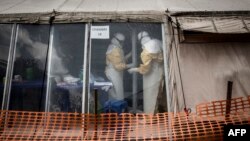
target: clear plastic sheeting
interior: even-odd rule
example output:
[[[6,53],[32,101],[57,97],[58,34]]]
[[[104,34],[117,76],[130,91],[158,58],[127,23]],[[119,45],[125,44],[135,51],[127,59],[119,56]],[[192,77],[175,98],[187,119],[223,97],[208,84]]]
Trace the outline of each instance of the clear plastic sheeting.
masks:
[[[98,23],[92,24],[90,36],[91,40],[90,76],[89,109],[90,113],[94,113],[94,105],[97,104],[98,113],[107,113],[111,112],[118,113],[128,112],[135,113],[152,113],[165,112],[167,103],[166,100],[166,93],[164,87],[164,67],[161,24],[137,23]],[[97,101],[94,97],[94,90],[97,89]]]
[[[2,103],[4,96],[4,89],[6,82],[6,78],[7,80],[6,74],[8,63],[9,54],[8,54],[10,49],[10,45],[11,35],[12,25],[10,24],[0,24],[0,104],[2,107]]]
[[[49,32],[49,25],[19,25],[17,31],[17,36],[15,46],[15,54],[9,54],[14,56],[14,68],[12,74],[12,78],[7,78],[11,80],[11,90],[9,102],[9,110],[40,111],[44,111],[45,98],[46,86],[46,78],[45,74],[46,68],[46,61],[48,48]]]
[[[82,113],[82,100],[85,80],[84,73],[86,70],[84,66],[85,32],[85,24],[57,24],[53,25],[15,24],[0,24],[0,32],[1,30],[0,39],[0,55],[1,78],[0,85],[0,97],[2,109],[18,110],[23,111],[75,112]]]
[[[81,113],[82,109],[82,102],[83,80],[83,72],[84,70],[83,65],[84,59],[85,28],[85,24],[58,24],[51,26],[52,29],[50,41],[51,42],[50,47],[50,53],[48,62],[47,67],[48,65],[48,73],[47,94],[48,98],[46,102],[46,106],[48,106],[48,112],[76,112]]]

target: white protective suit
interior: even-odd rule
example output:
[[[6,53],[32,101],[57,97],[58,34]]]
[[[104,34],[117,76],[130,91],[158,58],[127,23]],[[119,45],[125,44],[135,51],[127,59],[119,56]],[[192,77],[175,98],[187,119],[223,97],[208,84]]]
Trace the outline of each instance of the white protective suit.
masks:
[[[106,67],[105,72],[108,79],[112,82],[113,86],[109,91],[109,99],[118,100],[123,100],[124,98],[123,76],[123,70],[126,69],[126,66],[124,54],[122,47],[123,46],[119,43],[125,40],[125,37],[121,34],[115,34],[115,36],[111,41],[111,43],[108,48],[106,54]]]
[[[142,64],[137,68],[133,68],[129,70],[130,74],[132,72],[138,72],[143,75],[143,108],[145,113],[150,114],[151,112],[151,114],[155,113],[158,95],[159,94],[159,90],[162,89],[163,71],[163,62],[162,43],[157,39],[152,39],[149,37],[147,32],[143,32],[144,36],[142,36],[140,32],[138,35],[139,40],[141,39],[142,48],[143,50],[141,54],[141,58]]]

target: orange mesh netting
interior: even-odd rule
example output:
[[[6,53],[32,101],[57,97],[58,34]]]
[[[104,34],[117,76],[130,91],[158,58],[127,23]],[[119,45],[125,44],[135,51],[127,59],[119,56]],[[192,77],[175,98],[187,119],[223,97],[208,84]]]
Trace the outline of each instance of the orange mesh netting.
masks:
[[[1,128],[0,126],[1,135],[0,139],[3,140],[81,140],[82,133],[81,128],[81,115],[72,113],[55,113],[35,112],[31,112],[11,111],[1,111]]]
[[[234,112],[234,114],[226,115],[218,114],[214,116],[202,114],[202,116],[193,113],[188,115],[185,112],[176,114],[172,113],[160,113],[153,115],[124,113],[119,115],[113,113],[109,113],[97,115],[91,114],[67,113],[56,113],[36,112],[14,111],[1,111],[0,125],[0,140],[42,140],[40,141],[49,140],[67,140],[71,141],[76,140],[104,140],[108,141],[113,140],[124,140],[128,141],[141,140],[223,140],[223,126],[227,124],[235,124],[239,125],[246,124],[250,124],[250,113],[246,110],[239,112]],[[233,110],[233,103],[232,108]]]
[[[229,100],[214,101],[207,103],[197,105],[196,108],[197,114],[201,116],[218,116],[225,115],[227,111],[226,111],[228,108],[228,114],[236,114],[241,112],[248,111],[250,110],[250,96],[246,97],[242,97],[236,98]]]

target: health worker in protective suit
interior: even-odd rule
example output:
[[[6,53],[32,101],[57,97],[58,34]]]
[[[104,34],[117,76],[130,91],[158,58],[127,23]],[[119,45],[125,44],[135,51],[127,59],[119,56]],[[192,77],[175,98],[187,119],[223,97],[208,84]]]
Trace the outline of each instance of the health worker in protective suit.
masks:
[[[138,34],[138,40],[140,41],[142,49],[141,55],[141,59],[142,63],[138,68],[132,68],[128,70],[129,73],[136,72],[138,72],[143,75],[143,109],[145,113],[151,113],[151,114],[155,113],[156,108],[157,104],[157,99],[159,94],[159,90],[162,89],[163,71],[163,61],[162,44],[160,40],[156,39],[152,39],[146,31],[143,31]]]
[[[122,45],[125,39],[125,37],[123,34],[119,33],[115,33],[107,50],[106,55],[106,67],[105,72],[108,79],[112,82],[113,86],[109,91],[109,99],[112,100],[123,100],[124,98],[123,76],[123,70],[130,67],[130,65],[126,64],[126,60],[130,57],[131,57],[131,53],[127,54],[129,55],[124,56],[123,45]]]

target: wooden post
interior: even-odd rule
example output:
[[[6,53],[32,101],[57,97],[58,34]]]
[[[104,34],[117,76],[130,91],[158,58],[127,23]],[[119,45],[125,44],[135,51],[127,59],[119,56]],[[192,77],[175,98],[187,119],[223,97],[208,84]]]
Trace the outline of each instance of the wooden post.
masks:
[[[229,117],[230,112],[231,108],[231,102],[232,94],[232,90],[233,82],[232,81],[228,81],[227,90],[227,94],[226,109],[226,119],[230,118]]]
[[[94,131],[95,129],[95,134],[94,138],[97,139],[97,135],[98,125],[98,120],[97,122],[98,118],[98,111],[97,113],[98,109],[98,90],[96,89],[94,89],[94,99],[95,105],[94,103],[95,107],[95,111],[94,109],[95,115],[94,129],[95,127]]]

